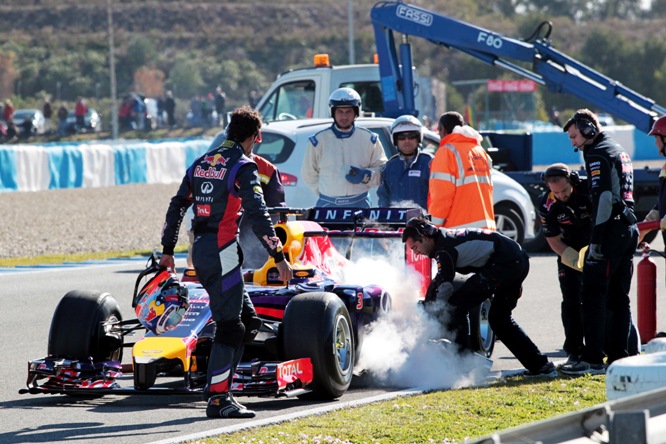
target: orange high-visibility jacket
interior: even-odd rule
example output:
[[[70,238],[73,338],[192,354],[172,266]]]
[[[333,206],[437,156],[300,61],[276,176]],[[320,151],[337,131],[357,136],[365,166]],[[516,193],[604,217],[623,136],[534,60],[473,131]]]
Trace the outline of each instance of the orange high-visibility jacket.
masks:
[[[491,177],[492,161],[486,151],[479,144],[483,137],[474,129],[466,125],[454,127],[453,133],[443,138],[432,162],[429,184],[429,198],[428,209],[434,224],[450,229],[467,227],[495,229],[493,202],[493,186]]]

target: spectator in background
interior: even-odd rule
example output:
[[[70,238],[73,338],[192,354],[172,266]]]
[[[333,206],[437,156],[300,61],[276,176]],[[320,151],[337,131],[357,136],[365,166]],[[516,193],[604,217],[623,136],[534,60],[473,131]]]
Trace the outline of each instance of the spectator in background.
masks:
[[[144,97],[138,94],[134,94],[132,105],[132,108],[134,119],[135,128],[138,130],[145,130],[146,112],[146,106],[144,101]]]
[[[80,95],[77,99],[75,106],[76,130],[78,132],[85,132],[85,117],[88,110],[87,105],[84,99]]]
[[[217,113],[217,120],[216,124],[225,127],[226,125],[226,94],[219,85],[216,89],[214,101],[215,105],[215,109]]]
[[[33,123],[31,118],[27,116],[28,117],[24,118],[22,122],[20,122],[21,132],[20,136],[25,142],[29,139],[32,134],[33,128]]]
[[[408,206],[413,202],[425,210],[427,208],[428,188],[430,173],[430,166],[433,156],[429,153],[421,152],[420,147],[423,127],[418,119],[411,115],[404,115],[397,118],[391,126],[391,131],[393,142],[399,152],[391,157],[382,169],[382,178],[381,183],[377,191],[379,207]]]
[[[8,123],[12,120],[13,120],[14,108],[12,101],[10,99],[6,99],[4,105],[2,113],[3,120]]]
[[[248,102],[250,106],[250,107],[255,108],[258,102],[260,97],[257,91],[253,90],[249,92],[248,97]]]
[[[49,97],[45,97],[42,111],[44,116],[45,122],[44,130],[46,134],[50,134],[52,130],[51,128],[51,124],[53,113],[53,111]]]
[[[164,108],[167,115],[167,125],[171,128],[175,126],[175,108],[176,106],[172,91],[168,89],[164,102]]]
[[[68,110],[62,101],[57,111],[58,125],[58,136],[62,137],[67,134],[67,119],[69,111]]]
[[[131,96],[127,95],[123,99],[118,111],[119,124],[122,131],[126,131],[132,129],[132,105],[133,101]]]

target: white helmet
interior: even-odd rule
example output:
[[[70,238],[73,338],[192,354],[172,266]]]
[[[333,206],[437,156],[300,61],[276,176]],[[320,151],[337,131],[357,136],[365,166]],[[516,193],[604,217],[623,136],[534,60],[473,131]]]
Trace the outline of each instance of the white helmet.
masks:
[[[329,96],[329,105],[332,118],[334,115],[335,108],[340,107],[353,107],[357,118],[360,114],[361,108],[361,97],[353,88],[338,88]]]
[[[411,115],[402,115],[395,119],[390,128],[392,136],[393,142],[397,147],[396,134],[404,132],[418,132],[419,136],[419,144],[423,137],[423,127],[420,121],[415,117]]]

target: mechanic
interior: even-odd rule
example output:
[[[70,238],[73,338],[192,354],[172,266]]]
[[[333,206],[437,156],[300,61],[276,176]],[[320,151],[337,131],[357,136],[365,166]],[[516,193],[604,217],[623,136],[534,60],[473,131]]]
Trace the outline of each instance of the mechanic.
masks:
[[[266,206],[269,208],[286,206],[285,191],[281,179],[279,170],[269,161],[263,157],[253,153],[254,143],[245,151],[245,155],[256,163]],[[243,268],[259,268],[265,263],[266,257],[263,253],[263,248],[253,232],[252,222],[245,217],[241,220],[239,240],[244,253]],[[189,269],[193,269],[192,258],[192,246],[194,238],[192,228],[193,212],[190,207],[186,215],[189,242],[187,264]],[[209,151],[219,147],[226,139],[226,131],[221,131],[216,136],[210,146]],[[278,217],[274,215],[270,217],[274,223],[278,222]],[[255,143],[261,143],[260,139]]]
[[[485,149],[479,145],[483,139],[477,131],[465,124],[462,115],[456,112],[446,112],[439,118],[438,129],[441,137],[440,146],[433,159],[429,184],[430,193],[428,210],[434,224],[447,228],[461,228],[465,227],[495,229],[493,198],[493,187],[491,175],[492,162]]]
[[[564,163],[556,163],[549,166],[541,176],[548,190],[540,196],[538,210],[542,230],[550,247],[558,256],[557,260],[559,285],[562,293],[561,316],[565,337],[563,348],[568,357],[566,364],[571,364],[580,359],[584,345],[581,306],[582,272],[581,250],[588,245],[592,227],[591,208],[586,181],[581,180],[576,172],[570,170]]]
[[[666,215],[666,162],[662,167],[659,175],[658,198],[656,204],[648,213],[645,218],[645,221],[660,220],[660,227],[665,244],[666,244]],[[652,128],[648,135],[655,137],[655,143],[658,149],[659,155],[666,157],[666,116],[662,116],[654,123]],[[640,241],[642,241],[644,236],[648,232],[640,232]]]
[[[573,375],[605,373],[604,356],[608,365],[617,359],[628,356],[628,345],[631,322],[631,314],[629,294],[633,272],[633,257],[637,246],[638,236],[633,196],[633,166],[629,156],[618,143],[601,130],[597,115],[587,109],[580,109],[564,125],[563,130],[567,132],[572,145],[583,152],[591,199],[592,229],[583,271],[582,310],[585,345],[581,356],[577,362],[564,365],[559,369],[564,373]],[[613,327],[609,329],[611,318]]]
[[[522,283],[529,272],[529,258],[518,243],[498,232],[485,229],[465,229],[451,230],[438,227],[421,217],[408,220],[401,237],[408,249],[436,260],[438,272],[429,285],[423,303],[427,312],[442,316],[446,329],[452,333],[454,341],[462,351],[469,349],[469,325],[468,314],[471,309],[487,299],[493,298],[488,317],[489,323],[494,332],[526,369],[524,376],[554,377],[558,375],[555,366],[537,347],[511,316],[522,293]],[[453,281],[456,274],[470,275],[463,285],[454,292]]]
[[[381,173],[381,183],[377,191],[379,207],[403,206],[404,207],[413,206],[414,203],[422,208],[427,210],[428,186],[430,174],[430,166],[433,156],[419,149],[423,138],[423,126],[417,118],[411,115],[404,115],[397,118],[390,126],[393,142],[399,152],[391,157],[384,166]]]
[[[235,401],[230,391],[234,370],[241,359],[246,330],[241,318],[242,299],[246,296],[241,270],[242,254],[237,238],[240,208],[254,224],[254,231],[268,253],[274,258],[280,279],[286,282],[293,278],[291,266],[285,259],[280,240],[276,235],[266,208],[255,163],[244,154],[260,135],[261,115],[256,111],[244,105],[233,112],[227,130],[227,141],[200,157],[188,168],[178,191],[170,202],[162,235],[163,254],[159,264],[175,270],[173,253],[178,239],[179,228],[186,210],[191,204],[195,205],[193,259],[197,276],[209,295],[212,316],[216,324],[216,332],[209,359],[207,384],[205,392],[209,398],[206,413],[207,417],[250,418],[254,413]]]
[[[366,129],[355,126],[355,120],[359,117],[361,109],[361,98],[357,92],[350,88],[339,88],[329,96],[329,105],[334,122],[330,127],[319,132],[309,138],[301,172],[302,178],[318,197],[316,207],[346,207],[367,208],[371,206],[368,190],[379,185],[381,177],[380,169],[387,161],[382,144],[377,135]]]

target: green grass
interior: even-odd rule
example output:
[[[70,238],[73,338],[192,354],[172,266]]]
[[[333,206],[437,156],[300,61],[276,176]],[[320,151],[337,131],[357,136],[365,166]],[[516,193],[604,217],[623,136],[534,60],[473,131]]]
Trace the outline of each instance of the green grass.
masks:
[[[97,252],[76,254],[60,255],[49,255],[28,257],[12,258],[0,258],[0,267],[31,266],[49,264],[60,264],[66,262],[81,262],[89,260],[101,260],[111,258],[118,258],[138,256],[144,256],[148,257],[152,252],[148,250],[133,250],[129,251],[115,251]],[[178,252],[187,252],[187,246],[178,246],[175,251]]]
[[[333,412],[285,422],[276,425],[245,430],[195,442],[199,444],[255,443],[460,443],[509,428],[553,417],[606,402],[605,387],[605,375],[574,378],[562,377],[554,379],[528,379],[517,377],[485,387],[432,392],[421,395],[398,398],[361,407]]]

